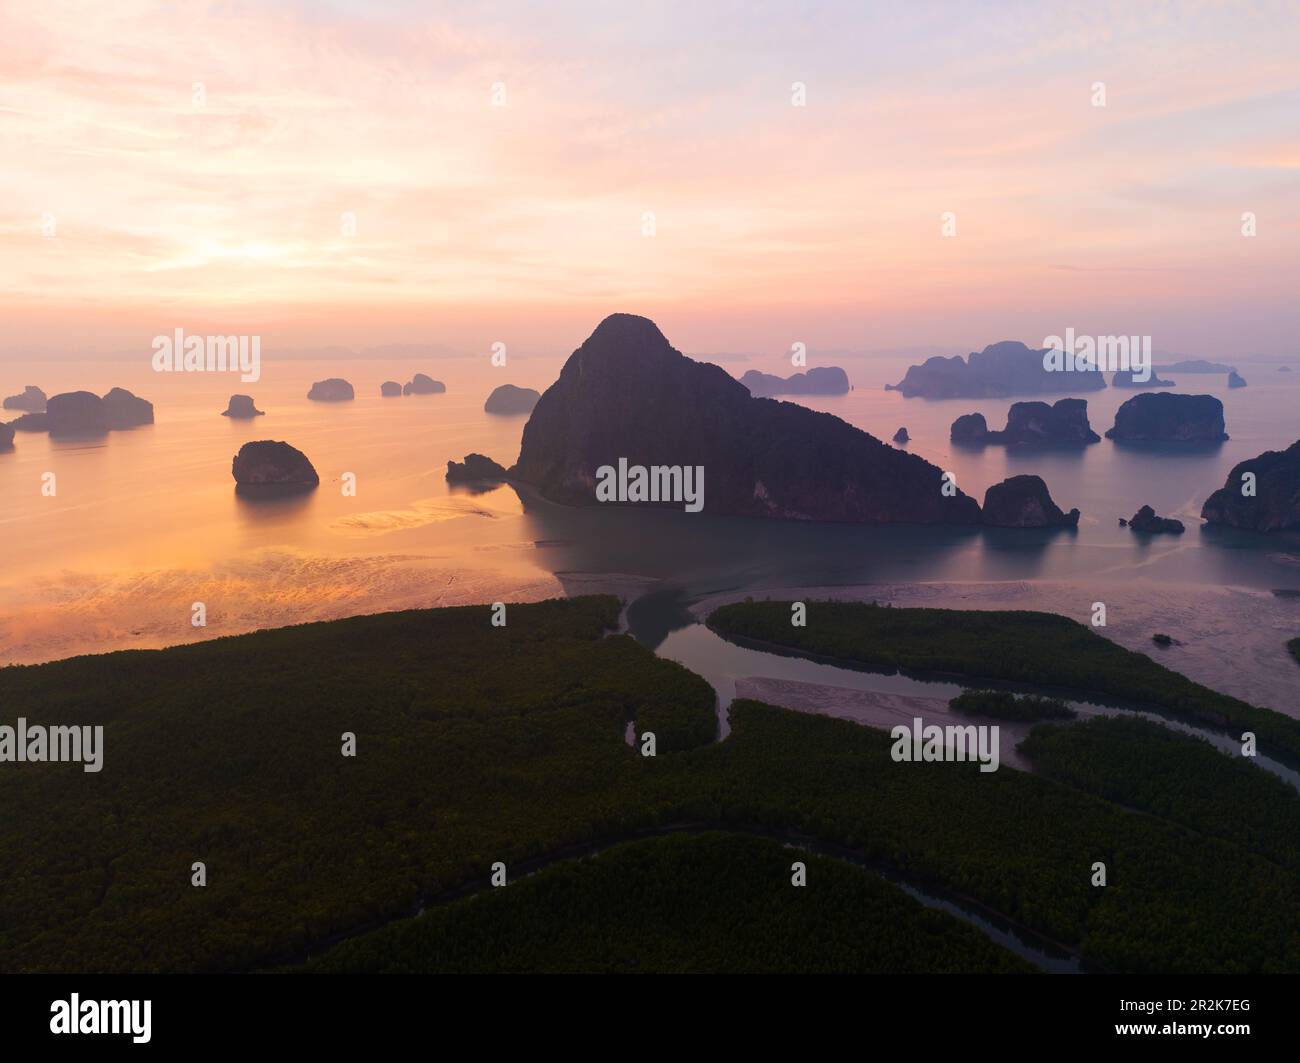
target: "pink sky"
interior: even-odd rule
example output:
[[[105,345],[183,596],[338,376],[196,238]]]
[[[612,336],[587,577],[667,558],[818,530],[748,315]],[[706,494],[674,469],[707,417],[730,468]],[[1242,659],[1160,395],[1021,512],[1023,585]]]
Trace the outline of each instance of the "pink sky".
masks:
[[[714,351],[949,345],[963,350],[1061,332],[1151,334],[1156,348],[1205,355],[1300,354],[1300,23],[1293,4],[1037,4],[553,3],[486,4],[97,2],[7,0],[0,12],[0,352],[137,347],[173,327],[258,330],[287,345],[435,342],[477,351],[501,339],[523,348],[571,350],[608,311],[652,315],[679,348]],[[1258,236],[1241,236],[1244,211],[1257,215]],[[956,236],[940,235],[943,213],[956,214]],[[806,107],[791,106],[793,83],[806,85]],[[1094,82],[1105,82],[1106,107],[1092,106]],[[644,213],[654,212],[655,235],[642,235]]]

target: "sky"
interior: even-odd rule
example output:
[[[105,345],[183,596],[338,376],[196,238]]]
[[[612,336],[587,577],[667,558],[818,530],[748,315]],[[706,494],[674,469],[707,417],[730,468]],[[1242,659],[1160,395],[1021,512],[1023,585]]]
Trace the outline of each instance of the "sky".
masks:
[[[435,343],[476,352],[502,340],[522,349],[571,351],[608,312],[646,313],[685,351],[783,351],[791,347],[870,350],[933,345],[968,351],[1008,337],[1038,344],[1050,333],[1152,335],[1154,348],[1200,356],[1300,353],[1300,3],[982,3],[570,2],[196,2],[4,0],[0,27],[0,357],[142,348],[171,330],[256,331],[281,346]]]

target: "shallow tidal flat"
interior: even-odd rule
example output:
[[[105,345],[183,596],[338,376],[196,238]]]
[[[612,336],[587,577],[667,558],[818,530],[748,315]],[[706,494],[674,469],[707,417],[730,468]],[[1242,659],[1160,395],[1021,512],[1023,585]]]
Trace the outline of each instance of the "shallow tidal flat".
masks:
[[[986,582],[887,583],[857,586],[790,587],[716,594],[692,605],[690,613],[701,619],[716,607],[750,597],[808,601],[833,600],[890,603],[898,606],[990,610],[1008,609],[1053,612],[1088,625],[1094,601],[1107,604],[1107,626],[1096,631],[1128,649],[1142,653],[1204,685],[1248,702],[1300,719],[1300,672],[1285,645],[1300,627],[1300,598],[1237,587],[1131,582],[1124,583],[1032,582]],[[1150,641],[1153,634],[1166,633],[1183,644],[1162,649]]]

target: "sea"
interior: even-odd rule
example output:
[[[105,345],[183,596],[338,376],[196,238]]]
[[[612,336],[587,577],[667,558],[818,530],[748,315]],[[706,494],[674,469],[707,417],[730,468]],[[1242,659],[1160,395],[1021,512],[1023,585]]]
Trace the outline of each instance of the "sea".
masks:
[[[482,409],[488,393],[503,382],[543,390],[557,377],[563,357],[518,358],[496,367],[486,357],[413,360],[278,358],[268,351],[255,384],[228,373],[156,373],[146,353],[137,359],[0,360],[0,392],[128,389],[155,403],[155,424],[78,441],[19,432],[14,450],[0,454],[0,664],[26,664],[127,648],[153,648],[266,628],[395,609],[530,600],[608,590],[626,598],[631,633],[661,652],[698,621],[690,606],[713,596],[838,596],[960,608],[1043,608],[1089,622],[1104,603],[1109,636],[1223,691],[1300,717],[1300,667],[1286,653],[1285,642],[1300,635],[1300,534],[1260,534],[1202,526],[1199,508],[1237,462],[1300,439],[1300,370],[1279,373],[1277,364],[1236,363],[1250,386],[1229,391],[1223,375],[1174,375],[1178,392],[1216,395],[1225,403],[1228,442],[1203,448],[1121,446],[1107,440],[1078,451],[963,450],[949,445],[949,425],[960,414],[980,411],[993,429],[1003,427],[1012,399],[909,399],[887,390],[915,359],[900,355],[842,357],[854,389],[842,396],[798,398],[888,441],[904,425],[912,438],[905,448],[955,474],[957,486],[981,501],[986,487],[1014,474],[1038,473],[1061,508],[1083,512],[1076,532],[767,521],[619,506],[561,507],[504,485],[485,490],[447,484],[446,462],[477,451],[508,465],[516,459],[526,417],[492,416]],[[237,495],[230,462],[244,441],[285,440],[306,453],[321,476],[320,488],[306,495],[270,502]],[[1145,504],[1188,525],[1182,536],[1141,537],[1118,524]],[[1103,435],[1131,390],[1110,389],[1085,395],[1093,429]],[[417,371],[446,382],[445,394],[382,398],[381,381],[406,382]],[[779,358],[696,355],[739,376],[749,368],[786,375],[794,370]],[[354,402],[332,404],[306,400],[312,381],[343,376],[357,389]],[[247,422],[220,416],[231,393],[251,394],[264,415]],[[1150,642],[1157,631],[1175,639],[1165,650]]]

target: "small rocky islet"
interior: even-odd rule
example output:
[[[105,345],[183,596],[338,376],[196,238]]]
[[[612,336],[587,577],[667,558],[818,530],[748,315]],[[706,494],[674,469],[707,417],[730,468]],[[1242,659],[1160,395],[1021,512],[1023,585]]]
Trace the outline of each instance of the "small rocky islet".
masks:
[[[235,394],[230,397],[227,408],[221,415],[234,419],[251,419],[255,417],[264,415],[264,411],[257,409],[251,396],[239,394]]]
[[[335,402],[352,401],[355,397],[353,386],[346,380],[339,378],[330,378],[313,383],[307,395],[308,400],[322,402]]]
[[[1185,530],[1184,523],[1175,519],[1158,516],[1150,505],[1144,505],[1130,519],[1121,518],[1119,522],[1121,527],[1128,527],[1135,532],[1148,535],[1161,534],[1182,534]]]
[[[493,390],[485,402],[484,409],[487,413],[501,415],[517,415],[528,414],[533,411],[541,397],[540,393],[533,389],[522,388],[509,384],[503,384]]]
[[[464,456],[464,462],[447,461],[446,480],[453,482],[489,482],[505,480],[508,476],[508,470],[488,457],[477,453],[470,453]]]
[[[402,395],[412,395],[445,393],[446,387],[443,382],[435,380],[423,373],[416,373],[411,380],[402,389]]]
[[[1044,481],[1036,475],[1017,475],[992,486],[986,492],[982,509],[983,523],[988,526],[1010,528],[1077,528],[1081,512],[1076,508],[1065,512],[1053,501]]]
[[[319,484],[319,477],[313,465],[303,452],[284,441],[261,440],[245,443],[232,460],[231,472],[238,489],[246,489],[252,493],[271,494],[311,489]]]
[[[1165,393],[1140,393],[1125,401],[1116,412],[1114,426],[1105,433],[1107,438],[1120,442],[1157,443],[1220,443],[1230,438],[1225,430],[1223,401],[1211,396]]]
[[[950,427],[950,442],[970,446],[1000,444],[1015,447],[1080,447],[1099,442],[1101,438],[1091,428],[1088,417],[1086,399],[1066,398],[1050,404],[1040,401],[1016,402],[1010,408],[1006,427],[1000,431],[989,431],[984,415],[977,413],[962,415]]]
[[[1176,387],[1176,381],[1163,379],[1156,373],[1152,371],[1148,379],[1144,381],[1135,380],[1133,370],[1119,370],[1112,375],[1111,386],[1118,388],[1157,388]]]

